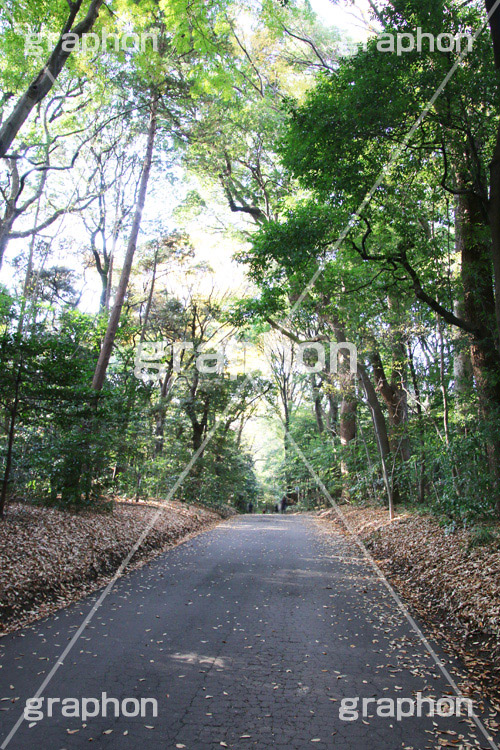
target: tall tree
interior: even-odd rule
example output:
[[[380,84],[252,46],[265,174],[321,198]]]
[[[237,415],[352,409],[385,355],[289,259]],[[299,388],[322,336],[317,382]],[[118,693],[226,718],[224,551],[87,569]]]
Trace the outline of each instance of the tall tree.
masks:
[[[150,107],[150,116],[147,134],[147,141],[142,173],[133,222],[120,278],[117,288],[113,307],[109,319],[105,335],[96,367],[91,387],[97,392],[102,390],[114,344],[122,310],[126,295],[134,257],[137,245],[146,198],[152,164],[155,139],[157,130],[158,116],[159,94],[154,88],[151,92]]]

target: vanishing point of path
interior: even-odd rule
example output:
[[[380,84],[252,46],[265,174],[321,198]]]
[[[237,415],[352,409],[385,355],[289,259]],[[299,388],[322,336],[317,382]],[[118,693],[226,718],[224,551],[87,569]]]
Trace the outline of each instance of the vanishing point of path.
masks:
[[[9,750],[69,750],[97,746],[106,750],[169,750],[175,748],[198,750],[286,748],[292,750],[339,748],[349,750],[393,750],[397,748],[488,747],[486,739],[464,718],[405,718],[399,721],[372,715],[349,722],[340,720],[341,698],[412,698],[417,691],[437,699],[451,693],[449,687],[418,638],[354,543],[340,534],[324,534],[311,516],[267,516],[237,517],[169,551],[151,563],[119,580],[46,690],[45,697],[100,698],[103,692],[114,698],[155,698],[158,702],[158,717],[132,718],[109,716],[89,719],[65,718],[54,708],[54,717],[22,724],[9,745]],[[0,640],[0,735],[2,742],[23,710],[26,699],[33,695],[95,601],[97,594],[27,629]]]

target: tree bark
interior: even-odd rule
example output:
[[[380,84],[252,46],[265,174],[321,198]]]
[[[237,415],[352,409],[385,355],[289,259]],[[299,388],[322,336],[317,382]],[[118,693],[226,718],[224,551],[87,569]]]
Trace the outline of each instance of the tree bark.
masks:
[[[452,334],[453,338],[453,348],[454,346],[453,356],[454,390],[458,400],[463,399],[472,392],[472,367],[470,355],[470,348],[463,335],[458,329],[454,329]],[[461,317],[464,315],[463,304],[455,300],[454,307],[454,311],[456,315]]]
[[[70,4],[70,11],[58,41],[46,64],[17,103],[12,112],[0,129],[0,157],[5,157],[17,135],[33,110],[45,97],[49,93],[71,54],[74,50],[76,38],[72,46],[66,36],[71,33],[81,39],[82,35],[90,31],[97,19],[104,0],[91,0],[86,16],[81,22],[73,27],[84,0],[74,0]]]
[[[493,14],[492,11],[496,4],[497,0],[485,0],[486,9],[489,19],[490,29],[493,45],[495,64],[497,70],[500,70],[500,8],[497,8]]]
[[[325,429],[324,418],[324,413],[321,401],[321,393],[320,386],[317,384],[315,375],[313,374],[310,378],[311,385],[313,397],[314,407],[314,412],[318,431],[319,435],[323,433]]]
[[[155,252],[152,278],[149,292],[146,305],[143,322],[142,324],[140,340],[139,344],[142,345],[144,342],[152,306],[155,288],[157,269],[158,255],[158,251]]]
[[[401,431],[405,429],[408,415],[407,400],[407,395],[403,385],[402,365],[399,358],[403,357],[403,348],[398,346],[398,350],[394,354],[395,360],[397,357],[399,363],[394,365],[390,384],[387,379],[380,355],[378,350],[374,349],[370,357],[376,381],[376,389],[382,396],[387,406],[391,428],[391,441],[393,452],[399,444],[402,461],[409,460],[411,453],[408,437],[401,438]]]
[[[340,411],[340,429],[339,429],[341,448],[342,448],[340,468],[342,480],[342,498],[346,501],[350,499],[349,482],[349,477],[350,473],[348,461],[346,459],[346,450],[356,437],[357,402],[355,398],[353,386],[352,392],[343,394]]]
[[[391,521],[394,517],[394,491],[392,479],[389,476],[387,465],[387,459],[390,454],[390,445],[385,418],[379,403],[376,391],[364,366],[358,362],[358,376],[363,386],[372,417],[377,444],[381,460],[383,478],[387,493],[390,519]]]
[[[477,387],[482,421],[485,425],[492,419],[500,419],[500,393],[499,358],[494,343],[496,329],[495,320],[495,304],[490,253],[489,248],[482,239],[482,232],[484,225],[480,199],[471,192],[459,196],[458,207],[463,224],[462,267],[462,277],[464,292],[464,309],[466,320],[474,326],[491,333],[483,338],[471,337],[471,359],[474,378]],[[487,453],[489,469],[495,485],[495,492],[497,512],[500,516],[500,437],[487,437]]]
[[[92,388],[98,392],[102,390],[106,374],[113,348],[117,330],[127,290],[143,214],[151,170],[153,153],[157,124],[158,97],[154,93],[152,102],[147,145],[136,210],[127,249],[123,268],[109,320],[92,384]]]
[[[415,395],[416,407],[418,422],[418,428],[420,448],[419,470],[417,473],[417,493],[419,502],[423,503],[425,499],[426,481],[426,464],[425,441],[425,427],[423,419],[423,412],[422,408],[420,387],[415,367],[411,345],[408,345],[408,359],[411,378]]]
[[[488,210],[488,216],[492,240],[491,253],[493,264],[495,284],[495,309],[497,333],[497,337],[500,337],[500,122],[498,123],[496,143],[490,166],[490,186]]]
[[[377,394],[370,377],[365,367],[358,361],[358,377],[362,384],[370,410],[377,442],[382,459],[386,460],[391,452],[386,420],[378,399]]]
[[[160,397],[155,417],[156,426],[155,435],[155,455],[158,456],[163,453],[164,445],[164,431],[166,414],[168,405],[172,397],[171,391],[174,380],[173,371],[173,358],[170,363],[169,368],[161,384]]]
[[[491,252],[495,278],[495,307],[497,330],[497,336],[500,336],[500,121],[498,122],[495,148],[490,165],[490,187],[488,213],[492,239],[492,247]],[[496,69],[500,72],[500,6],[491,14],[497,0],[485,0],[486,10],[488,14]]]
[[[19,398],[22,376],[22,370],[23,366],[22,359],[19,363],[15,386],[14,400],[11,408],[6,461],[0,496],[0,518],[3,519],[7,500],[8,486],[11,470],[17,418],[19,405]]]

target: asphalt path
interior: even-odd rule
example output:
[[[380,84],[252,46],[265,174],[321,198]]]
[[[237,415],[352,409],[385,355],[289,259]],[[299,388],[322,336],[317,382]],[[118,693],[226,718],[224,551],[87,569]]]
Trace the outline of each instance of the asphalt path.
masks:
[[[291,748],[342,748],[356,750],[490,747],[461,706],[461,716],[426,716],[430,703],[421,704],[422,716],[396,717],[398,698],[402,714],[418,710],[417,695],[435,700],[451,695],[451,688],[386,588],[350,538],[322,530],[313,516],[239,516],[169,551],[119,580],[47,687],[37,713],[24,720],[8,744],[9,750],[37,748],[60,750],[95,746],[109,750],[186,748],[190,750]],[[0,640],[0,739],[4,740],[97,599],[96,594],[32,626]],[[87,698],[86,711],[93,714],[104,693],[119,702],[107,704],[107,715],[82,718],[82,701]],[[157,700],[157,717],[152,702],[144,704],[144,716],[123,716],[139,707],[141,699]],[[54,699],[49,717],[48,699]]]

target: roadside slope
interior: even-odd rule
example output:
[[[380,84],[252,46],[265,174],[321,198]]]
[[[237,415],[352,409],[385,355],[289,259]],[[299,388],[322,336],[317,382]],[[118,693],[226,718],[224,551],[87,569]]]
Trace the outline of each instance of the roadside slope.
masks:
[[[8,632],[80,599],[106,583],[112,576],[157,512],[158,504],[117,502],[112,513],[101,514],[89,512],[74,514],[58,510],[19,504],[11,506],[4,521],[0,525],[0,633]],[[195,506],[189,506],[176,502],[165,503],[162,514],[131,561],[131,567],[144,563],[166,549],[195,534],[212,527],[222,520],[220,514]]]
[[[465,678],[462,687],[466,692],[487,695],[495,707],[500,710],[500,552],[498,545],[474,546],[474,532],[463,530],[447,533],[433,517],[402,511],[393,522],[389,521],[387,510],[379,507],[345,505],[340,508],[349,525],[363,540],[379,565],[403,598],[449,650],[460,657],[469,673]],[[335,532],[348,533],[340,522],[334,510],[321,513],[319,519],[321,525]]]

